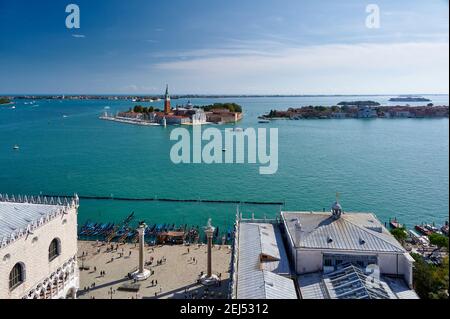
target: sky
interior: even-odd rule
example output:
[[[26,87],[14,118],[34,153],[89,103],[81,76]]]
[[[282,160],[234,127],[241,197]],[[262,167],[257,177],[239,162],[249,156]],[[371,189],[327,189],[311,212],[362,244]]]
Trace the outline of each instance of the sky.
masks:
[[[233,0],[94,0],[0,0],[0,94],[161,94],[168,83],[173,94],[419,94],[449,94],[449,4],[448,0]],[[66,6],[72,3],[80,7],[80,29],[66,28]],[[366,9],[369,4],[376,4],[380,10],[379,28],[367,28],[366,21],[369,14]]]

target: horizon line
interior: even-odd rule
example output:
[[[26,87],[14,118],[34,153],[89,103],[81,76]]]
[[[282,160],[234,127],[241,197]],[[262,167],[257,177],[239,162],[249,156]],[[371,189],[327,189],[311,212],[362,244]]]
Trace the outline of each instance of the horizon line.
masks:
[[[413,96],[436,95],[444,96],[446,95],[450,95],[450,93],[390,93],[354,94],[297,94],[295,93],[291,94],[273,93],[263,94],[241,93],[229,93],[231,94],[221,93],[171,93],[171,96],[215,96],[219,97],[226,96],[232,97],[239,96],[246,97],[244,96],[259,97],[257,96],[266,97],[275,96],[286,97],[321,97],[344,96]],[[13,97],[22,96],[59,96],[63,95],[68,96],[163,96],[163,93],[93,93],[0,93],[0,96],[9,96]]]

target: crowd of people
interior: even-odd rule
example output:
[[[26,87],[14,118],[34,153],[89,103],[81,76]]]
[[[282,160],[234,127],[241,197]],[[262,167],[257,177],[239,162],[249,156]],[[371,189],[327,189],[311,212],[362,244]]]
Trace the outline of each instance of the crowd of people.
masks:
[[[163,293],[163,289],[157,278],[155,276],[155,267],[159,267],[165,265],[168,261],[165,255],[157,259],[154,257],[155,251],[159,247],[146,247],[148,258],[145,262],[145,265],[150,272],[150,277],[147,281],[146,289],[152,288],[155,298],[159,297]],[[118,244],[109,244],[98,242],[93,245],[95,248],[92,258],[97,255],[104,254],[111,255],[106,258],[106,264],[112,263],[117,259],[125,258],[125,259],[133,257],[133,250],[127,246],[122,246]],[[215,286],[209,288],[205,288],[203,294],[198,292],[189,292],[186,288],[184,295],[184,299],[213,298],[215,288],[222,287],[222,273],[218,274],[219,280]],[[106,278],[106,271],[102,269],[97,269],[98,263],[89,274],[95,276],[94,282],[84,288],[81,292],[84,295],[88,295],[95,290],[108,286],[108,284],[104,284],[100,286],[96,285],[95,279]],[[189,264],[197,265],[198,261],[197,257],[191,254],[191,247],[187,247],[186,252],[182,255],[190,255],[186,262]],[[126,280],[131,280],[133,284],[138,284],[137,280],[133,277],[133,272],[129,272],[124,278]],[[89,252],[83,250],[81,257],[84,261],[89,256]],[[104,296],[105,298],[112,297],[112,293]],[[199,279],[195,284],[202,286]],[[204,275],[203,271],[200,276],[200,277]],[[215,296],[219,296],[218,292]],[[98,298],[98,292],[96,294]]]

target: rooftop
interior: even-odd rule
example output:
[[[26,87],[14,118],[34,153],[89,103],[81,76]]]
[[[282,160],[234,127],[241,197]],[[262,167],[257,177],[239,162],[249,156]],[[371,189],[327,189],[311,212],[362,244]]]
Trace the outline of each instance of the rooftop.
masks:
[[[401,245],[378,220],[372,213],[344,213],[337,219],[333,218],[332,213],[304,212],[282,212],[282,216],[286,224],[289,234],[297,248],[326,249],[353,251],[387,252],[404,253],[405,251]],[[300,231],[299,242],[296,242],[295,228],[298,222],[300,225]]]
[[[237,299],[297,299],[294,281],[281,275],[289,275],[290,270],[286,252],[283,244],[279,226],[268,223],[254,223],[240,222],[238,245],[239,252],[237,270]]]
[[[19,196],[17,197],[0,194],[0,248],[4,247],[32,230],[37,228],[61,214],[71,205],[78,205],[77,199],[71,200],[46,197],[35,197]]]
[[[402,279],[382,276],[378,279],[367,274],[361,269],[355,266],[349,264],[338,270],[329,274],[317,273],[302,275],[298,277],[298,283],[301,293],[303,299],[418,299],[417,295],[412,289],[408,288]]]

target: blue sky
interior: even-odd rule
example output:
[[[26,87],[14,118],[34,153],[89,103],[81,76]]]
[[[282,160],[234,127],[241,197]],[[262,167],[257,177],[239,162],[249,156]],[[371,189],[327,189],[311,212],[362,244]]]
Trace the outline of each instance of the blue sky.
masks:
[[[189,0],[72,0],[0,0],[0,94],[84,93],[89,94],[143,94],[162,93],[166,83],[170,84],[173,93],[222,94],[403,94],[448,93],[449,81],[449,33],[448,0],[397,0],[393,1],[331,0]],[[81,12],[81,28],[76,30],[65,28],[66,6],[71,3],[79,5]],[[366,5],[376,3],[381,11],[381,27],[377,29],[366,28]]]

